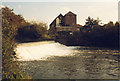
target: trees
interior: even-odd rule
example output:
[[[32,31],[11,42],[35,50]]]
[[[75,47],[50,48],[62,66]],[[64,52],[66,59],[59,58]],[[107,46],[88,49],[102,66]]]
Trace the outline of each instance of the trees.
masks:
[[[42,22],[38,23],[34,22],[32,23],[28,23],[25,25],[19,28],[18,27],[18,32],[17,39],[20,40],[24,40],[28,39],[28,41],[33,41],[34,40],[35,41],[37,39],[44,39],[46,37],[47,31],[47,24]]]
[[[23,75],[19,68],[17,63],[14,61],[12,60],[15,58],[15,54],[14,49],[16,44],[15,37],[17,34],[17,30],[19,26],[19,23],[20,25],[23,21],[24,23],[24,20],[21,16],[14,14],[13,10],[8,8],[9,7],[4,7],[6,8],[2,8],[2,78],[5,79],[18,79],[25,78],[25,77],[28,78],[25,76],[23,77]]]
[[[32,37],[35,38],[44,38],[47,32],[47,27],[46,23],[34,23],[26,22],[22,16],[20,15],[16,15],[13,11],[13,9],[9,9],[8,7],[4,7],[3,9],[2,7],[2,78],[5,79],[24,79],[22,78],[28,79],[26,78],[30,79],[30,77],[26,75],[22,72],[20,70],[19,64],[17,62],[13,61],[15,57],[15,53],[14,50],[16,46],[17,42],[16,39],[16,35],[19,39],[20,36],[22,36],[26,38]]]
[[[115,27],[119,28],[120,25],[119,22],[116,22],[115,25]]]
[[[7,20],[9,23],[17,25],[19,27],[20,24],[26,21],[24,19],[21,15],[16,15],[13,11],[13,9],[10,9],[7,7],[3,8],[2,9],[2,19],[4,22],[4,18],[7,18]]]
[[[100,21],[98,17],[96,20],[92,18],[89,16],[87,20],[86,18],[86,21],[84,27],[89,28],[95,25],[100,25],[98,24],[102,21],[101,20]]]
[[[119,46],[119,26],[120,26],[119,22],[116,22],[115,24],[111,21],[108,23],[102,26],[98,23],[100,23],[100,20],[98,19],[96,20],[92,18],[88,17],[89,18],[85,20],[87,21],[86,23],[81,31],[73,33],[74,40],[72,41],[76,41],[77,45],[81,45],[96,46],[109,47],[113,47],[118,48]]]
[[[47,28],[48,28],[47,24],[43,22],[38,22],[40,23],[33,23],[35,34],[36,38],[45,38],[45,36],[47,33]]]

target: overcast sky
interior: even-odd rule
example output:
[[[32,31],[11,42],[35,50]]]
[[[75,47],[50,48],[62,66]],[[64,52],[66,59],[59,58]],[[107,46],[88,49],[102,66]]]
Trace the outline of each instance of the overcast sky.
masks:
[[[96,19],[98,16],[100,20],[102,20],[103,23],[108,23],[110,21],[118,21],[118,1],[116,0],[112,1],[114,0],[108,0],[110,1],[106,0],[105,2],[105,0],[100,2],[96,2],[93,0],[89,1],[89,2],[86,0],[83,3],[83,0],[79,0],[79,2],[76,1],[78,0],[74,0],[75,1],[73,2],[69,2],[66,0],[66,2],[56,2],[53,0],[52,0],[53,2],[48,1],[50,0],[45,0],[49,2],[42,2],[42,0],[41,1],[41,2],[37,0],[36,1],[38,2],[30,2],[30,1],[34,1],[33,0],[25,1],[27,2],[22,2],[18,0],[18,2],[13,1],[15,0],[11,0],[12,2],[8,1],[10,0],[4,0],[6,1],[2,2],[2,5],[7,6],[12,9],[14,9],[14,12],[17,14],[21,14],[25,19],[29,21],[34,20],[39,22],[40,21],[48,23],[48,26],[55,18],[56,17],[60,14],[60,13],[64,15],[66,13],[69,11],[71,11],[76,14],[77,14],[77,23],[83,25],[85,24],[85,19],[89,18],[88,17],[88,16],[92,17]],[[60,1],[64,1],[62,0],[57,0]],[[74,1],[72,0],[70,0],[72,1]]]

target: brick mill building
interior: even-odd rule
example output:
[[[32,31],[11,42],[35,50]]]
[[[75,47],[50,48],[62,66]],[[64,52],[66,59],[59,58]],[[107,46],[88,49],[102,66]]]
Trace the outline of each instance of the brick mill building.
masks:
[[[77,21],[77,15],[73,13],[70,11],[69,12],[64,15],[64,16],[61,14],[58,15],[53,21],[50,25],[50,29],[49,30],[50,34],[55,34],[62,31],[63,33],[63,31],[66,32],[70,32],[79,31],[82,26],[78,24],[77,23],[76,19]]]

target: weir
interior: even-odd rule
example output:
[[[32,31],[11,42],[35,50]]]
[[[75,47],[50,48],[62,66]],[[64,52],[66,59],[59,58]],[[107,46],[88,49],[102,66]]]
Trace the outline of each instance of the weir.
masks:
[[[49,42],[44,41],[44,42],[29,43],[24,43],[17,46],[16,51],[17,55],[15,56],[17,56],[19,61],[24,61],[39,60],[43,60],[49,57],[56,56],[64,56],[72,54],[71,53],[71,48],[68,47],[59,43],[52,41],[47,41]]]

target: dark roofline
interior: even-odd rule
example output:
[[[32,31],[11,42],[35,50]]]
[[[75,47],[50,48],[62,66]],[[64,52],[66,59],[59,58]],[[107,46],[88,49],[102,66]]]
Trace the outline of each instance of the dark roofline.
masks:
[[[65,16],[70,13],[74,15],[77,15],[70,11],[63,16]]]
[[[52,23],[53,25],[53,23],[56,19],[57,18],[60,16],[64,17],[63,16],[61,13],[52,21],[53,22],[49,25],[51,26]]]

